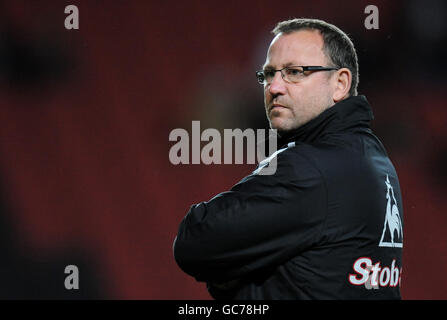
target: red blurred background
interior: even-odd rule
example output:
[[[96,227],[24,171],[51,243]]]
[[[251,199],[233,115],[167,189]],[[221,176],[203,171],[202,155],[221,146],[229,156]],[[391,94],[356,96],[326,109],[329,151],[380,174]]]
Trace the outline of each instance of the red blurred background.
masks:
[[[190,206],[229,188],[254,168],[248,165],[171,165],[168,155],[173,142],[168,141],[170,130],[181,127],[191,132],[191,120],[201,120],[201,128],[267,128],[260,89],[253,74],[264,61],[266,50],[272,37],[270,32],[278,21],[296,17],[320,18],[337,25],[351,36],[359,54],[360,74],[359,93],[367,96],[375,114],[373,128],[384,144],[399,174],[404,204],[404,227],[405,241],[403,262],[402,293],[404,299],[446,299],[447,295],[446,184],[447,172],[447,112],[445,100],[446,77],[447,4],[443,1],[322,1],[106,1],[10,1],[0,2],[0,250],[0,298],[125,299],[211,299],[203,283],[198,283],[180,270],[173,259],[172,246],[178,225]],[[80,290],[64,289],[64,267],[70,264],[78,265],[80,272]],[[65,6],[70,4],[79,7],[80,30],[64,29]],[[370,4],[379,7],[379,30],[366,30],[364,8]]]

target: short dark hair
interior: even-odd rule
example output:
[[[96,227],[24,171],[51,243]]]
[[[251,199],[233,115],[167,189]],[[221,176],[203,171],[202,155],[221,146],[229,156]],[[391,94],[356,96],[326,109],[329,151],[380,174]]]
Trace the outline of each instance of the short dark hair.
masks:
[[[299,18],[293,19],[279,22],[272,31],[273,34],[277,35],[281,33],[286,34],[301,30],[318,30],[322,36],[324,42],[323,51],[328,58],[329,62],[335,66],[340,68],[345,67],[349,69],[352,74],[352,80],[351,87],[349,91],[350,96],[357,96],[357,87],[359,82],[358,59],[356,51],[353,43],[346,33],[335,26],[322,20],[317,19]]]

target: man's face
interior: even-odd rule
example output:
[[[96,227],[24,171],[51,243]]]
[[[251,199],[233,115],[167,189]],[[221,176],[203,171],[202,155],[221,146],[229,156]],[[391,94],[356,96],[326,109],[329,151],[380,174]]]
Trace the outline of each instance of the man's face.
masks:
[[[272,82],[264,86],[264,99],[267,117],[272,129],[276,129],[280,132],[288,131],[299,127],[306,123],[334,104],[333,95],[334,89],[329,80],[332,74],[330,71],[316,72],[309,71],[298,83],[288,83],[283,80],[280,72],[276,72]],[[279,34],[273,39],[268,51],[264,69],[270,68],[278,70],[288,66],[328,66],[327,58],[323,52],[323,39],[319,32],[314,30],[301,30],[287,34]]]

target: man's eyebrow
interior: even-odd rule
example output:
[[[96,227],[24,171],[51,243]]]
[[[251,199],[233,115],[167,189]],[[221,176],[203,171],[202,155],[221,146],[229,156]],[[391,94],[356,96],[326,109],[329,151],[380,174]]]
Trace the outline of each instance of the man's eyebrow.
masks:
[[[288,63],[282,65],[282,67],[280,69],[287,67],[294,66],[301,66],[302,64],[292,62],[288,62]],[[266,64],[268,65],[264,65],[262,69],[265,70],[273,70],[275,69],[272,65]]]

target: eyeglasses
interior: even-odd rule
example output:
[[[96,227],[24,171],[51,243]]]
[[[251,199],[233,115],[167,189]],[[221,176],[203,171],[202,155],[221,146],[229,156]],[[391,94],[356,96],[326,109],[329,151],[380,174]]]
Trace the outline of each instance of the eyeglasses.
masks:
[[[333,67],[313,66],[289,66],[282,69],[276,70],[272,69],[268,69],[263,71],[256,71],[256,75],[257,79],[260,84],[269,84],[272,82],[276,72],[280,72],[283,80],[289,83],[296,83],[303,79],[305,75],[304,72],[309,71],[324,71],[339,70],[340,68]]]

